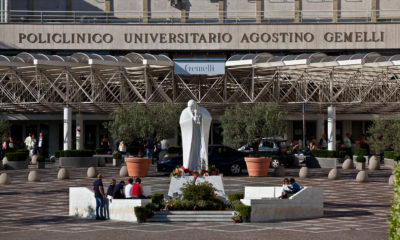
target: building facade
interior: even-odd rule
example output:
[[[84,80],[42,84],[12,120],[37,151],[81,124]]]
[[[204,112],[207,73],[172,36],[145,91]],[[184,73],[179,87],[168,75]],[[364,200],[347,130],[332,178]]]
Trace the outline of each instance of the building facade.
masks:
[[[297,140],[303,138],[303,114],[306,137],[319,139],[324,132],[331,136],[332,146],[336,147],[335,139],[340,140],[346,132],[352,133],[354,140],[359,140],[371,124],[374,117],[398,112],[400,99],[400,41],[400,6],[396,0],[183,0],[142,0],[138,1],[106,0],[16,0],[12,1],[0,0],[0,11],[0,118],[12,121],[11,136],[17,141],[22,141],[28,133],[44,133],[51,155],[56,149],[68,148],[78,142],[81,147],[92,148],[99,146],[101,137],[108,134],[103,124],[116,107],[134,102],[151,105],[166,102],[184,104],[190,99],[194,99],[209,110],[215,118],[212,126],[211,143],[222,143],[221,129],[217,119],[227,107],[237,104],[252,104],[262,102],[277,102],[288,114],[287,138]]]

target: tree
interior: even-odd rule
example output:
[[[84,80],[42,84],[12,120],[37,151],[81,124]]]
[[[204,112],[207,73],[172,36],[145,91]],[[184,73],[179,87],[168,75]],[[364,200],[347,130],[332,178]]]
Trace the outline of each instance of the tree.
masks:
[[[398,140],[400,137],[400,121],[398,120],[398,116],[385,116],[383,117],[379,117],[374,120],[372,126],[368,129],[368,133],[370,136],[368,139],[371,149],[377,154],[382,152],[386,148],[392,148],[395,152],[400,153],[400,143]]]
[[[223,131],[224,144],[228,145],[234,148],[237,148],[246,143],[254,146],[255,153],[257,154],[259,141],[258,138],[263,137],[273,137],[282,136],[286,131],[287,124],[285,119],[286,117],[286,113],[281,111],[276,103],[258,103],[252,106],[246,105],[237,105],[231,108],[227,109],[221,119],[221,124]]]
[[[127,145],[138,143],[139,152],[142,152],[143,143],[143,139],[149,136],[151,136],[159,140],[172,137],[174,136],[178,124],[181,107],[180,105],[170,104],[165,103],[154,106],[148,106],[141,104],[134,103],[133,105],[123,106],[115,110],[110,116],[112,120],[104,125],[109,131],[113,139],[117,142],[124,141]]]
[[[7,136],[8,134],[8,132],[11,126],[10,122],[6,120],[0,120],[0,136],[2,141],[2,138]]]

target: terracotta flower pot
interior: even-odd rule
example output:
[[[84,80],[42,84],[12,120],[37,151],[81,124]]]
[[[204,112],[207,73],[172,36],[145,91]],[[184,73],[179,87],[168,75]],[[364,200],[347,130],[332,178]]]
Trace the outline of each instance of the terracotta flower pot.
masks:
[[[151,163],[151,159],[150,158],[130,157],[126,157],[125,160],[128,172],[128,175],[131,177],[143,177],[147,176],[149,168]]]
[[[245,157],[245,161],[246,163],[249,176],[253,176],[257,177],[266,176],[268,175],[268,171],[272,158],[270,157]]]

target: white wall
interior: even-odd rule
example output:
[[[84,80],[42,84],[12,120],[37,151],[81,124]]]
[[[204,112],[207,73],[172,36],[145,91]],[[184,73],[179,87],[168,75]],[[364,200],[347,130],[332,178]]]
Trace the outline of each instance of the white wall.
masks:
[[[303,18],[313,18],[311,19],[320,18],[332,18],[333,16],[332,12],[333,6],[332,0],[304,0],[301,2],[302,6],[303,14]]]
[[[189,18],[218,18],[219,14],[218,13],[219,5],[218,1],[202,0],[191,0],[187,2],[187,6],[186,9],[188,10]]]
[[[370,17],[371,15],[370,11],[371,9],[371,0],[337,0],[340,1],[339,5],[339,9],[342,11],[340,15],[341,18],[349,18],[356,17],[354,18],[365,17]]]
[[[398,9],[400,9],[400,4],[399,0],[376,0],[378,1],[377,8],[378,10],[379,8],[378,17],[384,17],[382,18],[389,17],[398,17]]]
[[[120,12],[116,14],[116,17],[123,18],[138,18],[143,16],[142,11],[143,13],[143,1],[141,0],[130,1],[126,0],[114,0],[114,11],[118,12]],[[123,11],[129,12],[131,13],[122,13]]]
[[[264,0],[263,7],[264,5],[264,18],[267,19],[271,19],[269,18],[276,19],[293,19],[295,15],[294,12],[295,9],[294,4],[294,0]]]
[[[255,18],[256,16],[256,1],[240,0],[225,0],[227,15],[228,18],[239,18],[243,19],[250,18]]]
[[[151,11],[151,18],[180,18],[181,16],[181,11],[177,8],[170,5],[170,1],[156,0],[149,0],[150,2],[150,7],[149,11]]]

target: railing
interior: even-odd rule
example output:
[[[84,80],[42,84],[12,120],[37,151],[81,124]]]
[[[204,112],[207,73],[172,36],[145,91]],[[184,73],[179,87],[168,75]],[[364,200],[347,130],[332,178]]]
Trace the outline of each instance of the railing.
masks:
[[[17,10],[0,11],[0,23],[32,23],[47,24],[55,23],[90,24],[137,24],[148,23],[171,24],[197,23],[201,24],[206,23],[224,23],[228,24],[233,23],[237,24],[254,23],[318,23],[341,22],[400,22],[400,9],[396,10],[382,10],[372,11],[350,10],[343,10],[337,11],[327,10],[315,11],[317,10],[287,11],[276,11],[272,10],[257,12],[258,11],[246,12],[218,11],[210,12],[188,11],[183,12],[179,11],[153,11],[149,12],[137,11],[118,11],[113,12],[95,11],[39,11]]]

